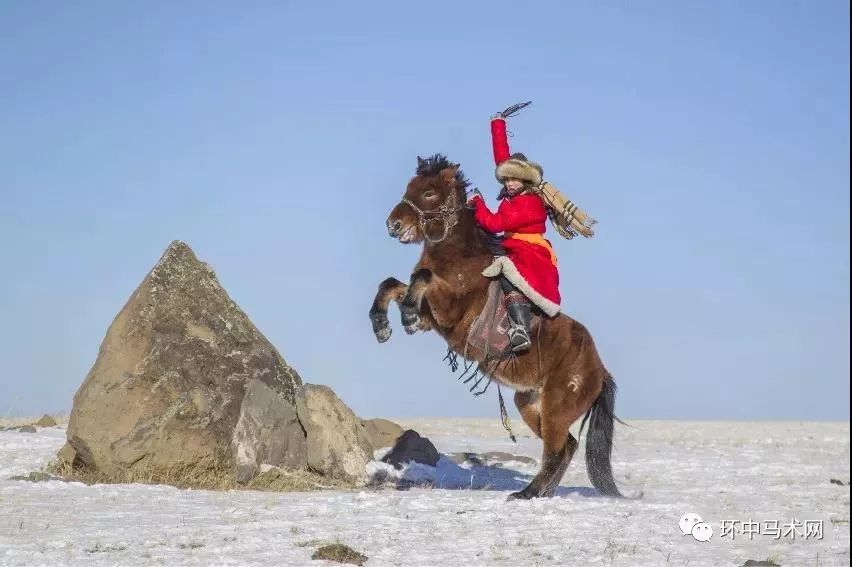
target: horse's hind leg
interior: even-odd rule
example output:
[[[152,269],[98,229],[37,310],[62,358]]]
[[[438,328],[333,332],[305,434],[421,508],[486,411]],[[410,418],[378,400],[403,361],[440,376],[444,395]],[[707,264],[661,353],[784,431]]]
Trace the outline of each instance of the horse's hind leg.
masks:
[[[372,323],[373,332],[380,343],[386,342],[390,337],[392,332],[388,321],[387,312],[388,306],[391,300],[400,302],[407,292],[407,286],[395,278],[387,278],[380,285],[376,296],[370,310],[370,319]]]
[[[576,394],[576,389],[566,388],[566,383],[547,383],[540,395],[540,419],[541,437],[543,441],[543,452],[541,469],[528,486],[520,491],[510,495],[509,499],[526,499],[552,495],[562,478],[578,446],[578,442],[569,432],[570,425],[582,415],[582,407]]]
[[[555,492],[555,490],[565,473],[579,445],[578,440],[569,432],[566,444],[566,451],[564,456],[557,469],[553,473],[549,480],[543,486],[541,496],[548,497],[552,496]]]
[[[514,402],[523,420],[537,437],[541,438],[540,401],[539,393],[535,390],[529,391],[516,391],[514,395]]]
[[[538,391],[515,392],[515,403],[521,416],[536,436],[542,438],[541,427],[540,397]],[[541,496],[551,497],[565,473],[573,457],[578,446],[578,441],[570,432],[567,437],[566,450],[562,459],[542,486]]]

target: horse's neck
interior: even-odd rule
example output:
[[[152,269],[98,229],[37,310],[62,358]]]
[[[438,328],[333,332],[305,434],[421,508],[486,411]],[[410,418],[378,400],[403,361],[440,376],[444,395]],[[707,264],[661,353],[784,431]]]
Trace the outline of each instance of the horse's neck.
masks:
[[[430,294],[437,294],[436,301],[429,301],[429,307],[435,320],[441,322],[436,329],[450,344],[461,344],[468,333],[469,322],[479,314],[486,302],[489,280],[480,273],[491,262],[492,254],[470,211],[462,211],[458,222],[443,241],[425,245],[419,266],[431,270],[444,284],[427,293],[426,299],[430,300]]]
[[[455,259],[480,256],[490,257],[491,253],[482,233],[475,220],[471,211],[467,210],[461,210],[459,215],[457,224],[449,231],[446,238],[439,242],[427,244],[424,249],[424,254],[436,258]]]
[[[471,213],[468,219],[460,218],[458,224],[443,241],[425,245],[420,264],[427,267],[437,275],[452,285],[460,296],[471,294],[479,294],[487,288],[488,280],[480,273],[493,257],[493,252],[489,248]]]

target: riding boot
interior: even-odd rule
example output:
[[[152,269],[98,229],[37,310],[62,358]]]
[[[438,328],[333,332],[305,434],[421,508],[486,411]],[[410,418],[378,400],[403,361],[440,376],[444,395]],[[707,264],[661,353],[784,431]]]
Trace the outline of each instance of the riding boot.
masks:
[[[505,304],[510,322],[509,337],[511,347],[513,352],[517,353],[527,350],[531,347],[530,330],[532,316],[530,302],[524,295],[517,291],[509,292],[505,297]]]

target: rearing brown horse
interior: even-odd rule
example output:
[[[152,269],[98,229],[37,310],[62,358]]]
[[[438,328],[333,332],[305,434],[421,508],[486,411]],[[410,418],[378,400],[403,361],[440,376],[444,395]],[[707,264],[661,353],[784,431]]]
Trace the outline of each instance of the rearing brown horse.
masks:
[[[424,160],[418,157],[416,175],[409,183],[403,198],[392,210],[387,220],[388,234],[403,243],[424,243],[422,254],[407,285],[391,277],[381,283],[370,313],[374,332],[380,343],[392,336],[386,311],[391,300],[398,302],[404,328],[410,335],[419,330],[434,330],[443,337],[454,352],[483,365],[485,353],[466,348],[469,329],[486,304],[489,280],[480,273],[493,260],[495,239],[478,227],[471,210],[466,208],[466,189],[470,185],[458,166],[439,154]],[[542,317],[533,333],[534,344],[532,349],[490,373],[492,379],[515,390],[514,401],[524,421],[543,442],[542,467],[530,484],[509,497],[526,499],[552,495],[562,478],[578,446],[578,440],[568,431],[571,425],[585,414],[580,431],[589,419],[586,450],[587,470],[592,483],[604,495],[621,496],[612,476],[611,459],[616,385],[600,360],[591,336],[584,326],[566,315],[561,314],[553,318]]]

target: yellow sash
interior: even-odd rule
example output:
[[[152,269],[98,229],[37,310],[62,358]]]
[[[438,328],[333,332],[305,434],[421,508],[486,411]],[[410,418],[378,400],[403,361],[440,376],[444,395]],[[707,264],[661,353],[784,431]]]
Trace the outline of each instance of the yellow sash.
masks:
[[[507,238],[511,238],[523,241],[545,247],[549,252],[551,261],[554,266],[558,266],[557,258],[551,244],[544,238],[543,234],[537,233],[522,233],[506,232],[504,233]]]

